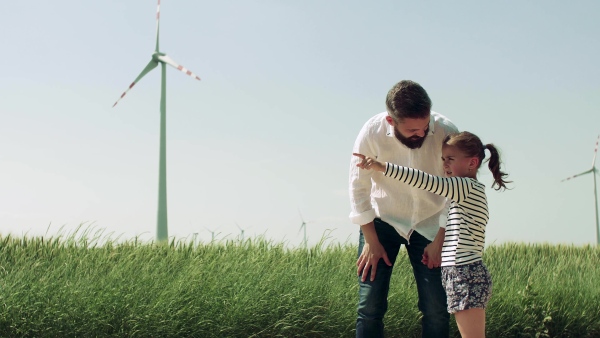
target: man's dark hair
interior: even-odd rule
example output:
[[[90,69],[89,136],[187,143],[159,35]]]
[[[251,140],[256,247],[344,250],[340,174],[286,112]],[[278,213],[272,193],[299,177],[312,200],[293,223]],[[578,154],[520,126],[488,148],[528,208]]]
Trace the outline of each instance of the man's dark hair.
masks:
[[[415,82],[410,80],[402,80],[389,90],[386,99],[386,105],[388,113],[395,122],[400,122],[406,118],[415,118],[419,119],[428,117],[431,110],[432,103],[425,89]]]

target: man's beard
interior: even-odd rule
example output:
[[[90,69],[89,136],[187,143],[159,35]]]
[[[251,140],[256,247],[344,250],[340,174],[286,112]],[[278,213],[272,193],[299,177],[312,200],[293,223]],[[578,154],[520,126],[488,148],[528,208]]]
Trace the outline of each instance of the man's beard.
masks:
[[[409,148],[412,149],[416,149],[421,147],[424,142],[425,138],[427,137],[428,131],[429,129],[426,130],[424,136],[422,137],[414,136],[407,138],[402,135],[397,129],[398,128],[393,128],[395,137],[403,144]]]

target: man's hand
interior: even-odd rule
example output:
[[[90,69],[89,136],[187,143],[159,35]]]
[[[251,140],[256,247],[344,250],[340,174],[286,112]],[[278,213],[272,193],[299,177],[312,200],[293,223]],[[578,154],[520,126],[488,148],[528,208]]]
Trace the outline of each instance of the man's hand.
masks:
[[[373,223],[366,224],[362,228],[365,241],[362,252],[357,261],[357,275],[361,276],[361,281],[365,282],[370,270],[371,272],[370,281],[374,280],[376,275],[377,265],[380,259],[383,259],[388,266],[393,266],[389,259],[385,250],[377,238]]]

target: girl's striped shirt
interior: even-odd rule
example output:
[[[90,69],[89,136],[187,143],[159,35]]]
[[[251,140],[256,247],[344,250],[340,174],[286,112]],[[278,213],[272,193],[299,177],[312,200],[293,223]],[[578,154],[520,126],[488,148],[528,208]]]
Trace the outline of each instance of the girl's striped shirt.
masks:
[[[451,201],[448,216],[442,253],[442,266],[464,265],[482,260],[485,237],[485,228],[489,218],[487,202],[484,185],[475,179],[463,177],[442,177],[431,175],[417,169],[400,166],[386,162],[385,176],[391,177],[410,185],[445,197]]]

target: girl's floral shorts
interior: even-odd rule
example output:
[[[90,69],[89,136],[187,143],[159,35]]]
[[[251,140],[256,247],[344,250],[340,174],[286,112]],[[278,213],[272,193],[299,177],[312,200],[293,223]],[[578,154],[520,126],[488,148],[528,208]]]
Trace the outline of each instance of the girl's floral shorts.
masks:
[[[447,308],[449,313],[454,313],[472,308],[481,308],[485,309],[487,304],[491,297],[492,291],[492,280],[491,275],[481,260],[470,264],[454,266],[446,266],[442,267],[442,283],[447,295]]]

